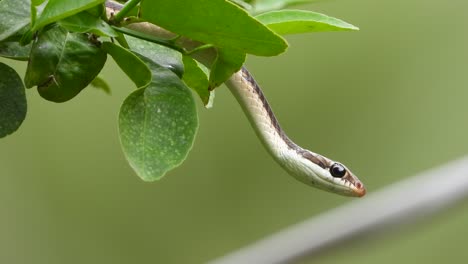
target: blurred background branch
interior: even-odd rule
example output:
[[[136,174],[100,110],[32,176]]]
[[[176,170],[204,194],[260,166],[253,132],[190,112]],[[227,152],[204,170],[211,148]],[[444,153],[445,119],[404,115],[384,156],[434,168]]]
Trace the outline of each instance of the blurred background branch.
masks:
[[[397,226],[412,223],[451,207],[468,197],[468,156],[417,175],[384,188],[379,191],[372,193],[361,199],[354,201],[293,226],[287,228],[253,244],[211,262],[212,264],[263,263],[290,263],[302,258],[311,258],[320,254],[338,247],[351,240],[355,243],[363,238],[375,235],[389,229],[389,226]]]

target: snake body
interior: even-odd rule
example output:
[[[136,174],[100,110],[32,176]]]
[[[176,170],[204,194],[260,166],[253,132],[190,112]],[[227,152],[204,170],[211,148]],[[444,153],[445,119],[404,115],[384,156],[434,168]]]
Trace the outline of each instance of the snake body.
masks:
[[[281,127],[261,89],[247,69],[243,68],[229,79],[226,84],[241,106],[257,135],[265,147],[274,159],[290,174],[300,181],[309,185],[328,191],[347,196],[363,196],[366,192],[364,186],[358,178],[348,169],[343,165],[314,152],[302,148],[293,142],[285,133]]]

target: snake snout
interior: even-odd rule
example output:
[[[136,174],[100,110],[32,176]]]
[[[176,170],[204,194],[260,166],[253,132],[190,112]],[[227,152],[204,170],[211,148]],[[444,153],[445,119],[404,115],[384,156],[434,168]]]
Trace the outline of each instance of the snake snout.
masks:
[[[364,186],[361,182],[358,182],[355,184],[356,188],[354,191],[357,197],[363,197],[366,193],[367,192],[365,187]]]

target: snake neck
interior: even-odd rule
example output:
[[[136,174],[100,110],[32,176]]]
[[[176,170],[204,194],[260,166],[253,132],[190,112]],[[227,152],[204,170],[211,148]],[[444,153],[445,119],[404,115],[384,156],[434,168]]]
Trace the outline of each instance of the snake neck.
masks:
[[[286,171],[297,179],[307,184],[314,184],[320,180],[314,171],[325,170],[334,162],[318,154],[302,148],[293,142],[285,133],[282,129],[261,89],[252,76],[244,67],[232,76],[226,84],[241,106],[260,140],[271,155]],[[315,168],[311,171],[310,166]]]
[[[252,76],[244,67],[236,73],[228,80],[227,85],[231,92],[235,97],[241,106],[244,112],[248,118],[257,135],[261,140],[263,144],[273,157],[278,160],[282,160],[289,155],[296,155],[305,151],[291,140],[285,133],[281,127],[261,89]]]

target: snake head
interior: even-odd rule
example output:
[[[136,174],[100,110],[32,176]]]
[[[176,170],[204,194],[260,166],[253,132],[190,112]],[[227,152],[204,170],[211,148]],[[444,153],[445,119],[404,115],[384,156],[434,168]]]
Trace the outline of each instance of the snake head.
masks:
[[[303,158],[295,160],[301,160],[301,164],[296,164],[287,169],[291,174],[301,181],[307,184],[323,190],[346,196],[362,197],[366,194],[366,190],[363,184],[347,167],[340,163],[329,159],[325,157],[307,150],[302,149],[296,153]]]
[[[329,177],[327,174],[327,178],[331,178],[331,183],[337,187],[332,188],[331,191],[344,195],[349,196],[354,196],[361,197],[366,194],[366,189],[362,183],[350,170],[340,163],[334,162],[328,169]]]

